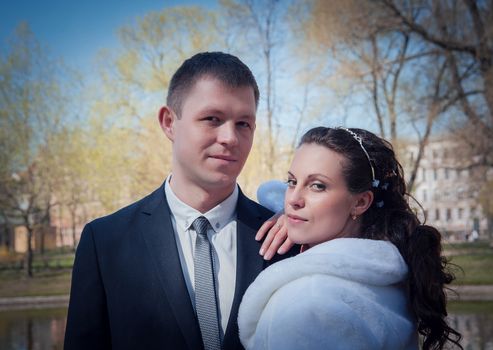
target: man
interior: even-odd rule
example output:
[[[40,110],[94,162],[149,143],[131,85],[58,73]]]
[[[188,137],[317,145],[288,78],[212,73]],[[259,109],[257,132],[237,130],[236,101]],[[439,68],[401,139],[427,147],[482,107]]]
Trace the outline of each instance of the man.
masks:
[[[237,317],[238,307],[245,290],[267,263],[258,253],[261,243],[255,240],[256,232],[272,213],[244,196],[235,182],[252,147],[259,94],[257,84],[250,70],[237,57],[218,52],[197,54],[183,63],[170,82],[166,106],[159,112],[159,122],[165,134],[172,142],[172,172],[161,187],[145,198],[109,216],[95,220],[84,228],[75,259],[64,349],[242,349],[238,336]]]

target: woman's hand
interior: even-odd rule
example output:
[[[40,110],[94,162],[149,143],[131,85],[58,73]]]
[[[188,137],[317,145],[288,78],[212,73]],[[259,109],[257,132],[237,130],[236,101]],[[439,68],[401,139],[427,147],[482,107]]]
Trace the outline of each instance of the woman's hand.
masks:
[[[264,240],[259,253],[265,260],[269,260],[277,253],[282,255],[289,251],[293,246],[294,244],[287,235],[287,228],[285,224],[285,216],[283,210],[269,219],[264,223],[256,234],[255,238],[258,242],[265,236]]]

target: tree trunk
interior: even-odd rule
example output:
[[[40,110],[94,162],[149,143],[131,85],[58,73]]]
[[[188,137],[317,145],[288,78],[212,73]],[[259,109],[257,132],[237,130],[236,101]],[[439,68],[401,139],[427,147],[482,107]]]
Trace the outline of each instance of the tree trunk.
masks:
[[[77,247],[76,230],[76,226],[74,221],[72,221],[72,230],[73,246],[73,251],[75,252]]]
[[[33,229],[30,227],[28,227],[27,230],[28,235],[27,240],[26,264],[26,269],[27,275],[29,278],[33,277],[33,251],[32,247]]]
[[[73,250],[75,253],[77,245],[76,232],[76,208],[74,204],[73,206],[69,206],[69,210],[71,218],[71,225],[73,244]]]
[[[39,251],[41,255],[44,255],[45,251],[45,234],[44,225],[40,227],[40,244]]]

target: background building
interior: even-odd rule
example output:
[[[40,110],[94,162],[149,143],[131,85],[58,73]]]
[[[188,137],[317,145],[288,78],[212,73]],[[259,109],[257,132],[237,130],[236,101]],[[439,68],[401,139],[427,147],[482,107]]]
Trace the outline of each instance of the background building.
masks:
[[[473,240],[476,235],[475,230],[479,237],[489,237],[489,232],[487,215],[483,211],[479,198],[482,189],[487,180],[493,178],[492,173],[481,167],[466,167],[460,160],[460,145],[450,138],[444,137],[433,140],[427,145],[417,173],[416,181],[412,193],[423,208],[427,223],[439,228],[446,238],[452,241],[457,240]],[[407,154],[413,164],[418,151],[418,145],[409,144]]]

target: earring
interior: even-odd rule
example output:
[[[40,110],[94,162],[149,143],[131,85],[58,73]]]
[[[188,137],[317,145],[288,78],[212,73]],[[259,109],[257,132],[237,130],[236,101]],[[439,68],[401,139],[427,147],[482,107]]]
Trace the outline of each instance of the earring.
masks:
[[[351,217],[354,222],[356,220],[358,216],[354,214],[351,216]]]

